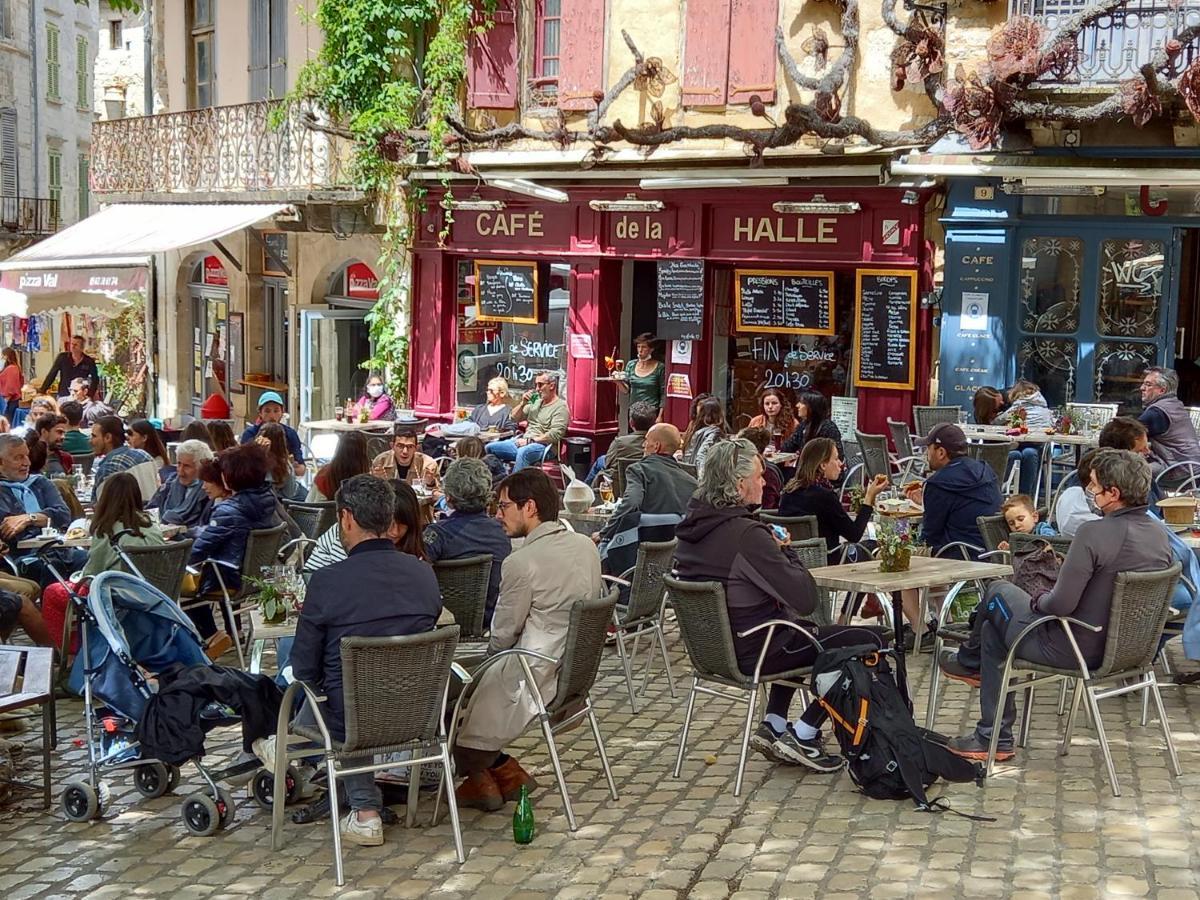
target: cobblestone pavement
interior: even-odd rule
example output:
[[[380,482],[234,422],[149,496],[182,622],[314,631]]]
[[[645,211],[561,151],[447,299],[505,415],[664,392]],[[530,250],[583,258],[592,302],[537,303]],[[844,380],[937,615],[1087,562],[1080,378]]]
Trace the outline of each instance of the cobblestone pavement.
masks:
[[[1082,724],[1069,757],[1057,756],[1056,690],[1037,698],[1030,746],[981,789],[971,785],[942,786],[943,794],[958,812],[994,817],[992,822],[915,811],[909,803],[872,801],[857,793],[846,775],[822,776],[751,759],[742,798],[732,797],[740,711],[732,701],[702,697],[681,780],[671,776],[686,694],[671,699],[664,678],[655,678],[638,714],[631,713],[615,654],[605,659],[595,697],[621,800],[610,801],[587,727],[561,735],[560,746],[580,827],[573,835],[567,827],[544,746],[529,732],[514,752],[542,783],[534,798],[539,833],[531,846],[516,846],[511,837],[511,805],[494,815],[463,811],[466,865],[456,864],[449,824],[427,827],[433,802],[423,802],[418,829],[388,828],[383,848],[346,847],[347,887],[334,888],[329,825],[287,825],[285,849],[277,855],[270,849],[269,820],[239,789],[235,821],[215,838],[190,837],[178,817],[179,797],[201,780],[189,767],[176,794],[144,801],[125,775],[111,780],[114,800],[102,822],[72,824],[28,795],[0,810],[0,897],[13,900],[37,897],[395,897],[721,898],[904,896],[1039,897],[1155,896],[1164,900],[1198,897],[1200,859],[1193,836],[1200,817],[1200,753],[1197,741],[1200,694],[1171,686],[1164,693],[1185,776],[1171,776],[1156,723],[1141,729],[1139,701],[1116,698],[1102,704],[1124,796],[1111,796],[1094,736]],[[62,739],[54,769],[56,783],[82,770],[79,703],[61,704]],[[975,695],[954,682],[947,688],[938,723],[944,733],[962,733],[974,719]],[[911,667],[919,716],[923,714],[928,654]],[[33,729],[19,773],[32,782],[40,772]],[[236,752],[235,731],[214,732],[209,757]],[[673,664],[682,689],[689,669],[676,634],[670,634]]]

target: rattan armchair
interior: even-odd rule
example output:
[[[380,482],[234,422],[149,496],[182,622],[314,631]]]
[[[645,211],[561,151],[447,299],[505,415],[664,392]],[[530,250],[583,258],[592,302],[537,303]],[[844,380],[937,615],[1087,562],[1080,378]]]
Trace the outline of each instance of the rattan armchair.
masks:
[[[931,429],[937,424],[948,423],[958,424],[963,413],[962,407],[956,406],[931,406],[913,405],[913,412],[915,432],[921,438],[927,437]]]
[[[180,599],[183,582],[193,543],[190,539],[165,543],[161,546],[122,547],[117,543],[116,549],[126,571],[142,579],[176,602]]]
[[[652,641],[656,640],[662,656],[671,696],[676,697],[675,686],[662,629],[665,594],[663,576],[670,573],[677,541],[673,539],[665,542],[639,541],[635,565],[620,576],[603,576],[605,581],[628,589],[628,604],[614,609],[613,622],[618,650],[621,660],[632,711],[638,711],[633,686],[632,671],[642,633],[648,633]],[[649,647],[641,691],[644,695],[648,686],[653,647]],[[626,653],[625,642],[631,634],[633,638],[632,648]]]
[[[971,458],[985,462],[995,472],[999,486],[1004,487],[1009,461],[1009,453],[1017,447],[1015,442],[982,441],[968,444],[968,454]]]
[[[444,607],[452,613],[461,630],[461,639],[467,641],[478,641],[484,639],[486,628],[485,613],[493,562],[493,554],[480,554],[458,559],[437,561],[433,565]]]
[[[337,522],[336,502],[331,500],[322,502],[305,502],[282,500],[284,508],[305,537],[317,539]]]
[[[760,511],[758,516],[759,520],[769,525],[781,525],[786,529],[792,541],[797,542],[819,537],[819,530],[817,517],[812,515],[800,516],[784,516]]]

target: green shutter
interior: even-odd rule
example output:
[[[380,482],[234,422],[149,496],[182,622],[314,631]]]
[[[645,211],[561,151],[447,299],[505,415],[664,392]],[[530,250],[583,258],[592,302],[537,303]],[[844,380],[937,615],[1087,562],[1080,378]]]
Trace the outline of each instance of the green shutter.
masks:
[[[89,69],[88,65],[89,49],[88,37],[77,36],[77,54],[76,65],[77,87],[77,108],[84,110],[91,108],[91,100],[88,89],[89,79]]]
[[[61,170],[62,156],[60,151],[51,149],[48,153],[48,194],[53,203],[53,219],[56,223],[62,221],[62,174]]]
[[[51,100],[61,100],[60,83],[59,30],[56,26],[48,24],[46,28],[47,93],[47,98]]]
[[[88,154],[80,152],[78,159],[78,219],[82,220],[90,214],[90,186],[89,182],[90,168],[90,158]]]

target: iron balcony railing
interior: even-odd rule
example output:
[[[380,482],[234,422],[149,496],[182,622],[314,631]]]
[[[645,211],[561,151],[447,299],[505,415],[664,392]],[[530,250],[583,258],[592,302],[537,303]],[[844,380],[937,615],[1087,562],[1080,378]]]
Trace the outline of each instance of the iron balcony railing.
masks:
[[[93,126],[90,174],[91,190],[97,194],[198,193],[215,192],[242,193],[353,189],[349,175],[352,142],[310,124],[328,125],[328,119],[311,103],[275,100],[97,122]]]
[[[1046,76],[1042,82],[1079,85],[1110,85],[1137,75],[1140,67],[1180,31],[1200,23],[1200,0],[1131,0],[1084,28],[1078,36],[1079,64],[1076,70],[1066,77]],[[1010,0],[1010,14],[1026,16],[1039,20],[1047,29],[1056,29],[1069,17],[1090,7],[1096,0]],[[1167,75],[1174,77],[1190,64],[1200,50],[1200,42],[1193,41],[1174,57]]]
[[[0,234],[17,235],[46,235],[55,232],[59,225],[58,200],[51,198],[39,198],[15,196],[0,196]]]

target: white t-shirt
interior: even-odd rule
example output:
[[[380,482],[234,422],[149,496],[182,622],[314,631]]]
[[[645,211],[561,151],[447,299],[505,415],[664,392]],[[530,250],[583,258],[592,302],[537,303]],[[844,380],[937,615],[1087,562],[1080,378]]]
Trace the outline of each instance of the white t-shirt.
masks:
[[[1091,512],[1088,506],[1084,489],[1076,485],[1066,488],[1060,495],[1055,508],[1052,512],[1052,518],[1060,534],[1070,537],[1074,537],[1078,529],[1083,523],[1096,520],[1100,517]]]

